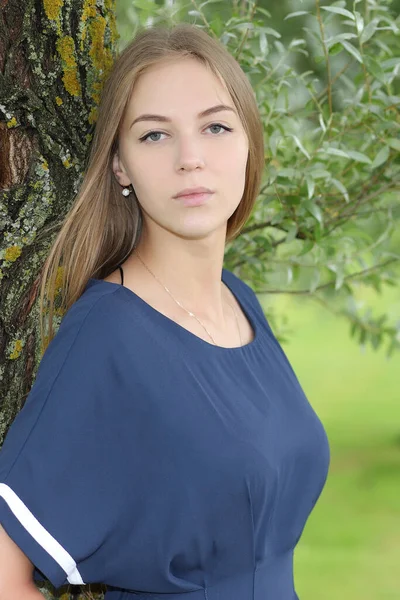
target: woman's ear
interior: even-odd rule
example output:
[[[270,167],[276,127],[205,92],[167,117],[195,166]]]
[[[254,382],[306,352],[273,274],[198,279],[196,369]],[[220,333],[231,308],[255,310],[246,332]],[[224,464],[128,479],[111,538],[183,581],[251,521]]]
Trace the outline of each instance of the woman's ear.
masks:
[[[112,169],[116,178],[118,182],[122,186],[130,186],[131,182],[126,172],[118,154],[118,152],[116,152],[113,157],[112,164]]]

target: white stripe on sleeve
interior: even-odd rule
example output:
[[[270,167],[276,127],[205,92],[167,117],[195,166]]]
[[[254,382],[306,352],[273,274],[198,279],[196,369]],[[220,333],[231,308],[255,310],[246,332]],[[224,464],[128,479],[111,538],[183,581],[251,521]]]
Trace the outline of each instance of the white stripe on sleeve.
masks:
[[[0,482],[0,496],[4,498],[10,509],[21,524],[25,529],[46,552],[57,562],[67,575],[67,579],[70,583],[75,585],[84,584],[75,562],[71,556],[59,543],[41,524],[22,501],[8,485]]]

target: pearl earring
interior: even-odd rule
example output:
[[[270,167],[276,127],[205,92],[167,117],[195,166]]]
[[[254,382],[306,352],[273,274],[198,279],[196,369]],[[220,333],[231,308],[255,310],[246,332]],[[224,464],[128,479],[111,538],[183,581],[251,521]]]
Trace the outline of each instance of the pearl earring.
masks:
[[[132,192],[126,187],[122,190],[122,192],[120,193],[126,197]]]

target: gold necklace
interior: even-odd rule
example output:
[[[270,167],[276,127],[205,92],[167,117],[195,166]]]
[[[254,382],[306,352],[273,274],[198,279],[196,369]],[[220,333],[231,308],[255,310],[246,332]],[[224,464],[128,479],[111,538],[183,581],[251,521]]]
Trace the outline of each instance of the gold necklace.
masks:
[[[212,336],[205,326],[195,314],[185,308],[179,301],[174,298],[172,294],[169,290],[154,274],[147,266],[141,258],[139,253],[136,249],[136,254],[141,262],[145,267],[152,275],[164,288],[177,304],[187,312],[191,316],[195,318],[205,330],[212,340],[215,346],[216,344]],[[239,324],[238,319],[236,312],[228,301],[228,304],[232,310],[235,316],[236,321],[240,339],[240,343],[242,346],[242,341]],[[222,286],[222,281],[221,284]]]

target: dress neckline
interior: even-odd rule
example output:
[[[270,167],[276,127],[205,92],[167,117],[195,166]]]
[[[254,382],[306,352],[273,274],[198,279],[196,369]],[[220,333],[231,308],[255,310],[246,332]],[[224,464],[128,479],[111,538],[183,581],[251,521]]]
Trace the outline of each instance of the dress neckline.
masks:
[[[178,330],[185,336],[195,344],[199,344],[212,349],[217,352],[244,352],[249,351],[258,345],[260,340],[260,328],[255,315],[255,310],[250,307],[250,303],[246,303],[241,297],[240,293],[235,290],[233,282],[228,282],[229,277],[228,274],[230,272],[223,268],[221,278],[223,282],[230,291],[241,308],[253,331],[253,339],[245,345],[230,347],[219,346],[205,340],[199,336],[193,333],[175,321],[162,313],[148,303],[131,289],[123,285],[123,272],[122,267],[118,264],[121,274],[121,284],[107,281],[100,279],[89,279],[91,281],[118,288],[132,300],[136,301],[150,313],[163,320],[170,323],[172,327]]]

